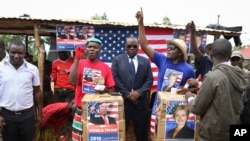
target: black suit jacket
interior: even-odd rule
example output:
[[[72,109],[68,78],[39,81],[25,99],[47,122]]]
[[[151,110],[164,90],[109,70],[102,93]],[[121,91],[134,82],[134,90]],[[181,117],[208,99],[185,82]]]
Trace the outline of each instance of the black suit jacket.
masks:
[[[92,113],[90,116],[90,122],[94,124],[101,125],[105,124],[105,123],[102,117],[95,117],[94,113],[93,115]],[[116,124],[116,122],[115,118],[108,116],[107,116],[109,124]]]
[[[130,104],[134,104],[128,100],[126,100],[127,97],[131,91],[131,79],[130,66],[128,57],[126,53],[124,53],[113,58],[112,63],[112,67],[111,65],[113,75],[115,82],[115,89],[117,92],[121,92],[124,99],[125,99],[124,104],[125,102],[125,109]],[[142,56],[137,55],[138,62],[138,66],[137,71],[135,77],[133,90],[138,91],[140,94],[139,102],[140,103],[136,104],[137,108],[142,109],[147,109],[148,105],[147,94],[152,86],[153,82],[153,76],[151,68],[149,59],[146,58]]]
[[[194,130],[190,128],[189,128],[186,124],[179,132],[176,136],[175,138],[194,138]],[[167,138],[173,138],[173,134],[175,129],[173,129],[169,131],[167,135]]]

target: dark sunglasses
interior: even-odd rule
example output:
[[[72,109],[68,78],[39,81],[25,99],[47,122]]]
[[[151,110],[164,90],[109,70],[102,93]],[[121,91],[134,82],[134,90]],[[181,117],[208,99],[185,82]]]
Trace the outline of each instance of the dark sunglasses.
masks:
[[[168,44],[167,49],[174,50],[178,47],[174,45],[169,45]]]
[[[138,49],[138,45],[129,45],[125,46],[128,48],[132,48],[132,47],[136,49],[137,47]]]

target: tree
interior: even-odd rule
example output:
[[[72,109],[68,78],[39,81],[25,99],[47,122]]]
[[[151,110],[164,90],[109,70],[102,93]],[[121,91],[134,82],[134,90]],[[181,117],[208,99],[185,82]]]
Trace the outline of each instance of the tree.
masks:
[[[95,16],[91,17],[91,20],[101,20],[108,21],[108,19],[106,13],[104,11],[103,15],[99,16],[98,14],[95,14]]]
[[[32,17],[28,14],[24,14],[19,16],[20,17],[25,17],[29,18]]]
[[[171,24],[170,19],[166,16],[164,16],[163,19],[162,24],[166,25],[170,25]]]

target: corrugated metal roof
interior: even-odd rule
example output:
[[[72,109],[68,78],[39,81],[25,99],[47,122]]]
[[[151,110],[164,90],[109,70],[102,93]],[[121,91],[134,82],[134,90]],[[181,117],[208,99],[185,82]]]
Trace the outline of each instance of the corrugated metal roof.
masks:
[[[84,24],[88,25],[105,26],[113,26],[130,27],[137,26],[137,24],[132,23],[116,22],[101,20],[92,20],[72,19],[40,19],[25,17],[0,17],[0,33],[6,32],[6,30],[31,30],[34,28],[34,24],[39,24],[41,28],[48,28],[46,29],[51,30],[55,29],[56,25],[59,24]],[[238,36],[242,33],[240,32],[236,32],[224,30],[219,30],[203,27],[196,26],[196,30],[199,31],[206,31],[211,35],[220,34],[224,35],[225,34],[231,34],[231,36]],[[173,24],[169,25],[155,24],[148,24],[144,25],[147,27],[158,28],[182,29],[186,29],[185,28],[186,25],[181,25]]]

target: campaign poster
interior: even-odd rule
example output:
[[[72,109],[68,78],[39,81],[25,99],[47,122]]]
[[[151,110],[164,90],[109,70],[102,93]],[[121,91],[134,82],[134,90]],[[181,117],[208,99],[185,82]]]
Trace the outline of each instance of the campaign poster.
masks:
[[[57,50],[60,51],[68,51],[73,50],[76,48],[74,47],[80,46],[84,47],[86,46],[86,42],[88,38],[92,38],[94,36],[93,32],[94,34],[93,26],[81,25],[57,25],[56,28],[56,42]]]
[[[183,76],[183,72],[181,72],[174,70],[170,69],[166,69],[164,76],[164,77],[162,85],[161,91],[170,92],[175,94],[178,87],[179,89],[180,85],[180,84],[182,80]]]
[[[118,106],[118,102],[88,102],[87,105],[88,112],[87,115],[87,124],[88,140],[91,141],[118,141],[119,139],[119,126]]]
[[[190,33],[185,30],[181,29],[176,29],[174,32],[174,38],[181,39],[185,42],[186,42],[187,47],[187,49],[188,47],[187,52],[189,55],[193,54],[193,51],[192,50],[190,40],[191,42]],[[207,37],[207,32],[205,31],[197,31],[196,34],[196,39],[197,47],[204,55],[204,49],[206,45]]]
[[[189,111],[189,107],[187,101],[185,100],[167,100],[166,103],[166,117],[165,136],[165,140],[168,141],[174,140],[175,141],[194,141],[195,131],[195,127],[196,115],[195,115]]]
[[[104,87],[105,81],[101,74],[101,70],[94,69],[86,67],[84,67],[82,81],[82,93],[85,93],[92,94],[96,93],[96,86],[98,86],[103,85]]]

